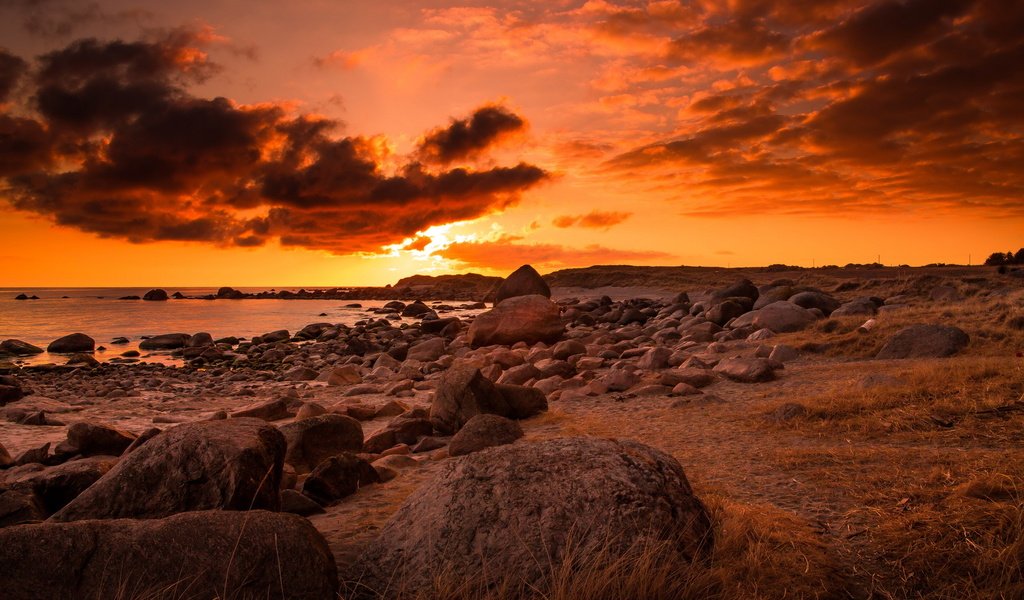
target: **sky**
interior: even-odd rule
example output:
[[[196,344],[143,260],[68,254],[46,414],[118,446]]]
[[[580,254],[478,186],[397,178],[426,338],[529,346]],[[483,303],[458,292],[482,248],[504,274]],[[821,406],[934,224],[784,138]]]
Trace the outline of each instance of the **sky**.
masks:
[[[520,1],[294,0],[286,3],[221,0],[132,1],[0,0],[0,286],[192,285],[295,286],[384,285],[407,275],[473,272],[502,275],[527,262],[543,272],[595,264],[758,266],[769,265],[981,263],[988,254],[1024,246],[1024,3],[1001,0],[878,0]]]

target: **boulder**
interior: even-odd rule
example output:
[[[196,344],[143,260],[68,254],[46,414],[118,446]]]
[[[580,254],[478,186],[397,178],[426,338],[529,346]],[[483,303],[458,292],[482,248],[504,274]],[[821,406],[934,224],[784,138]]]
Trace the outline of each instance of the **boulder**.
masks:
[[[668,366],[669,359],[673,353],[671,349],[659,346],[648,350],[642,355],[637,364],[638,368],[646,370],[657,370],[662,369]]]
[[[481,373],[479,369],[468,365],[460,365],[451,368],[441,376],[430,409],[430,421],[438,432],[445,434],[452,434],[459,430],[470,418],[479,414],[498,414],[504,416],[510,416],[512,412],[505,397],[497,389],[494,384]]]
[[[548,410],[548,403],[545,394],[537,388],[502,383],[498,383],[494,386],[504,399],[509,409],[508,417],[516,419],[525,419]]]
[[[531,344],[539,342],[553,343],[561,339],[564,332],[564,325],[561,320],[559,307],[544,296],[538,295],[524,295],[510,298],[499,303],[491,310],[478,315],[470,326],[467,336],[467,341],[473,348],[495,344],[510,345],[520,342]]]
[[[284,461],[295,468],[298,473],[309,472],[326,459],[346,451],[359,452],[363,449],[363,432],[361,424],[352,417],[335,414],[324,414],[284,425],[279,428],[287,443],[287,449]]]
[[[137,438],[133,434],[119,430],[106,424],[98,423],[78,422],[69,426],[67,432],[67,442],[84,456],[105,455],[119,457],[132,443]]]
[[[315,501],[322,506],[326,506],[355,493],[362,486],[381,482],[377,472],[370,463],[354,454],[346,452],[329,458],[318,465],[303,482],[302,493]]]
[[[519,296],[538,295],[548,298],[552,297],[549,286],[535,269],[529,265],[523,265],[511,274],[499,285],[495,297],[495,303],[500,303],[506,299]]]
[[[125,457],[98,481],[51,518],[56,521],[74,521],[87,519],[158,518],[182,512],[211,509],[239,510],[260,509],[278,510],[279,506],[279,490],[286,445],[284,436],[275,428],[258,419],[229,419],[178,425],[159,434]]]
[[[288,330],[278,330],[266,333],[259,336],[261,343],[267,344],[271,343],[284,342],[291,340],[291,336]]]
[[[809,310],[789,301],[779,301],[768,305],[754,312],[751,324],[757,329],[765,328],[777,333],[786,333],[799,331],[816,322],[816,316]]]
[[[154,289],[147,292],[142,298],[145,301],[166,301],[169,299],[168,295],[166,291],[162,289]]]
[[[727,358],[720,361],[713,370],[730,380],[742,383],[755,383],[769,381],[775,378],[775,371],[770,361],[765,358]]]
[[[9,452],[3,445],[4,444],[0,443],[0,469],[3,469],[13,465],[14,461]]]
[[[95,343],[94,339],[82,333],[74,333],[55,340],[48,345],[47,351],[53,353],[71,353],[86,352],[90,353],[95,351]]]
[[[692,491],[681,466],[673,457],[637,442],[587,438],[566,438],[490,448],[443,464],[438,474],[405,501],[354,566],[348,579],[361,581],[371,591],[386,592],[384,597],[431,596],[436,575],[444,573],[458,582],[469,580],[491,586],[512,575],[514,584],[541,586],[549,564],[557,567],[571,545],[576,557],[601,555],[613,560],[645,540],[666,540],[679,561],[691,562],[712,547],[712,529],[707,510]]]
[[[825,316],[829,316],[830,314],[841,306],[840,302],[831,296],[823,292],[817,291],[803,291],[794,295],[789,298],[789,302],[807,309],[818,308]]]
[[[331,386],[352,385],[357,384],[362,382],[362,375],[357,365],[347,364],[342,366],[330,367],[322,372],[317,378],[318,381],[323,381]]]
[[[449,456],[459,456],[477,452],[486,448],[513,443],[524,435],[521,427],[516,421],[497,415],[482,414],[472,417],[452,438],[449,445]]]
[[[5,353],[17,356],[26,356],[39,354],[43,352],[43,349],[23,341],[15,339],[7,339],[0,343],[0,354]]]
[[[29,487],[0,487],[0,539],[2,539],[3,528],[25,523],[32,523],[41,521],[46,518],[46,512],[37,495]],[[3,584],[6,577],[6,572],[0,571],[0,584]],[[0,548],[1,554],[4,548]]]
[[[446,346],[444,339],[439,337],[430,339],[417,343],[409,348],[406,358],[408,360],[415,360],[423,362],[432,362],[437,360],[445,354]]]
[[[190,337],[187,343],[187,347],[194,348],[201,348],[214,345],[214,341],[212,335],[207,332],[198,332]]]
[[[291,416],[286,399],[275,399],[254,404],[247,407],[231,413],[231,418],[255,418],[267,421],[275,421],[287,418]]]
[[[262,511],[246,513],[206,511],[178,515],[159,520],[119,520],[23,525],[0,530],[0,570],[4,600],[26,600],[40,598],[156,598],[161,597],[216,598],[287,598],[311,600],[336,597],[337,575],[334,558],[324,538],[305,518],[295,515]]]
[[[225,286],[218,289],[217,294],[217,298],[226,299],[240,299],[244,297],[243,293],[229,286]]]
[[[878,309],[877,305],[869,299],[865,298],[860,298],[843,304],[831,313],[830,317],[861,316],[872,316],[876,314]]]
[[[4,487],[31,490],[45,514],[49,515],[58,511],[83,492],[111,469],[118,462],[115,456],[95,456],[37,470],[33,469],[21,474],[13,473],[7,474],[4,483]]]
[[[713,292],[710,297],[713,303],[720,302],[728,298],[739,297],[748,298],[751,302],[755,302],[758,298],[759,294],[758,288],[748,279],[742,279],[725,288]]]
[[[151,337],[142,341],[139,346],[141,350],[173,350],[186,347],[192,337],[188,334],[182,333],[171,333],[169,334],[164,334]]]
[[[879,359],[936,358],[948,357],[956,354],[970,343],[970,336],[958,327],[935,324],[916,324],[901,330],[887,341],[875,357]]]
[[[302,365],[289,368],[283,375],[284,379],[288,381],[311,381],[317,378],[319,373],[317,371]]]
[[[17,401],[21,399],[26,395],[24,390],[14,377],[0,377],[0,407],[8,403]]]

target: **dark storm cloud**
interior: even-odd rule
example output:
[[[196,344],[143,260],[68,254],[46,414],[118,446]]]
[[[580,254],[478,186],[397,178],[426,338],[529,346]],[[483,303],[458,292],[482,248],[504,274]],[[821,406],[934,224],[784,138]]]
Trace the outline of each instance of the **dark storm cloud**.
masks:
[[[372,139],[337,136],[338,123],[320,118],[293,115],[275,105],[243,106],[224,98],[199,98],[188,92],[188,86],[218,72],[200,50],[201,38],[178,30],[155,42],[136,42],[83,40],[39,57],[30,79],[34,93],[18,115],[0,113],[0,175],[5,181],[5,197],[16,208],[48,216],[56,223],[105,236],[140,242],[168,240],[207,242],[221,245],[256,246],[275,238],[286,244],[343,253],[374,250],[436,224],[479,217],[517,202],[520,193],[547,178],[545,170],[526,164],[482,170],[429,168],[420,163],[425,152],[441,162],[482,152],[505,133],[523,127],[523,120],[499,106],[482,107],[470,117],[428,134],[416,158],[393,172],[387,171]],[[25,64],[9,59],[12,84]],[[264,216],[241,216],[244,209]]]
[[[3,48],[0,48],[0,103],[5,102],[27,69],[27,63],[19,57],[11,54]]]
[[[714,86],[695,90],[681,114],[686,118],[673,137],[620,154],[607,163],[633,179],[644,172],[658,190],[678,189],[687,214],[722,215],[761,212],[832,215],[838,210],[998,210],[1022,214],[1024,138],[1024,70],[1024,5],[993,0],[923,0],[825,3],[801,16],[796,4],[748,0],[721,5],[670,45],[678,58],[707,56],[713,59]]]
[[[523,129],[526,125],[522,118],[500,106],[485,106],[476,110],[470,118],[452,121],[448,127],[436,129],[425,136],[418,147],[421,160],[432,163],[447,164],[457,160],[471,158],[485,149],[504,136]]]

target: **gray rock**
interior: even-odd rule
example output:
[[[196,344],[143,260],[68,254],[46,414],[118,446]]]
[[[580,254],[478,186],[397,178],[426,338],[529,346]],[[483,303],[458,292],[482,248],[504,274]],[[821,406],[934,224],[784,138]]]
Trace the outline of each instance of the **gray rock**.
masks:
[[[473,417],[452,437],[449,446],[449,456],[460,456],[480,451],[485,448],[503,445],[512,443],[523,436],[523,431],[518,423],[510,419],[496,415],[481,414]]]
[[[284,462],[293,466],[299,474],[309,472],[326,459],[343,452],[360,452],[363,447],[363,433],[361,423],[352,417],[335,414],[325,414],[285,424],[279,428],[287,443],[287,449]]]
[[[903,329],[888,340],[875,357],[879,359],[935,358],[949,357],[956,354],[970,343],[970,336],[958,327],[933,324],[917,324]]]
[[[770,381],[775,378],[775,371],[770,361],[765,358],[726,358],[719,362],[714,371],[731,380],[742,383],[754,383]]]
[[[159,434],[125,457],[98,481],[51,518],[56,521],[72,521],[89,519],[138,518],[158,518],[181,512],[211,509],[241,510],[258,509],[278,510],[279,506],[279,490],[286,443],[284,437],[276,428],[256,419],[229,419],[178,425]]]
[[[250,598],[315,600],[335,597],[338,582],[335,561],[322,535],[302,516],[260,511],[245,513],[208,511],[188,513],[159,520],[119,520],[23,525],[0,530],[0,570],[5,600],[27,600],[41,598],[122,598],[129,589],[131,597],[154,597],[225,598]]]
[[[84,456],[102,455],[119,456],[129,447],[136,438],[133,434],[119,430],[108,425],[100,423],[79,422],[68,426],[67,437],[68,443],[75,448]]]
[[[430,421],[438,432],[445,434],[452,434],[459,430],[469,419],[478,414],[497,414],[510,417],[511,410],[504,396],[499,392],[491,381],[482,375],[479,369],[469,366],[456,366],[445,372],[441,377],[430,408]]]
[[[816,316],[808,310],[789,301],[780,301],[768,305],[752,313],[754,315],[751,324],[757,329],[766,328],[776,333],[786,333],[799,331],[816,322]]]
[[[353,494],[362,486],[381,482],[378,473],[369,462],[351,453],[343,453],[331,457],[318,465],[303,482],[302,493],[323,506],[327,506],[341,499]]]
[[[458,581],[481,581],[493,584],[512,574],[525,585],[541,585],[549,560],[558,565],[571,543],[580,557],[603,552],[612,559],[644,539],[671,539],[679,561],[690,562],[712,546],[712,530],[706,508],[693,494],[682,468],[674,458],[636,442],[587,438],[567,438],[529,443],[520,443],[487,449],[444,464],[437,476],[406,501],[364,553],[349,576],[390,598],[431,594],[434,576],[443,572]]]

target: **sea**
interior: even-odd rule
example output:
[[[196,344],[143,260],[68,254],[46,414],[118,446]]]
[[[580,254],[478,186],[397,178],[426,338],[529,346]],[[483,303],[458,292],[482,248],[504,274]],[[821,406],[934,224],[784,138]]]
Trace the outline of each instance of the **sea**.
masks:
[[[142,296],[152,288],[0,288],[0,340],[18,339],[45,349],[51,341],[71,333],[84,333],[96,340],[96,345],[105,347],[94,354],[98,361],[106,361],[128,350],[136,349],[144,337],[170,333],[186,333],[209,332],[215,339],[231,336],[249,338],[271,331],[286,329],[294,333],[309,323],[326,322],[352,325],[359,321],[382,316],[371,312],[388,302],[380,300],[289,300],[275,299],[211,300],[189,299],[161,301],[118,300],[126,296]],[[45,353],[19,360],[21,364],[65,363],[67,357]],[[218,288],[165,288],[169,295],[178,292],[190,297],[215,294]],[[167,354],[141,351],[143,362],[180,363]],[[453,310],[441,316],[467,316],[480,311]],[[464,301],[430,301],[428,305],[465,305]],[[111,345],[111,340],[123,336],[131,341],[125,345]],[[38,296],[39,300],[14,300],[21,293]],[[262,292],[268,288],[235,288],[245,292]],[[353,303],[361,304],[361,308],[346,308]],[[276,288],[282,290],[296,291],[300,288]],[[409,324],[417,320],[405,319]]]

